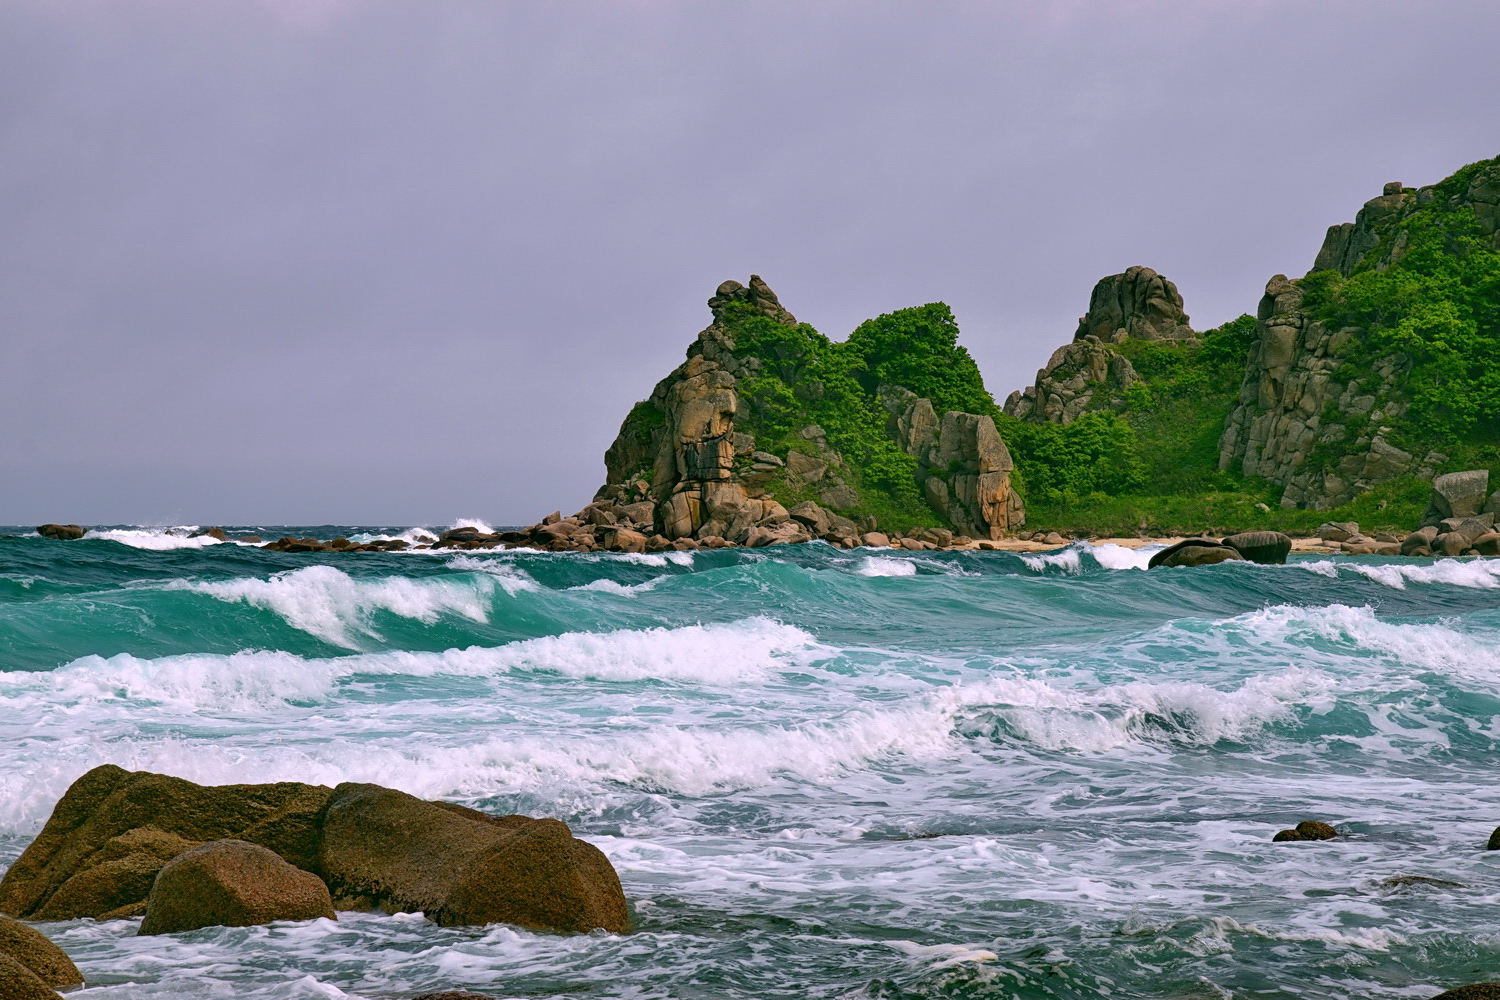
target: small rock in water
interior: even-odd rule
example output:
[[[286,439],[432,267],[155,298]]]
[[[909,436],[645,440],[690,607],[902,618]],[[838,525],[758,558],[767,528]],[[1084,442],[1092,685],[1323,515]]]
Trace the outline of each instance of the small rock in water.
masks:
[[[416,1000],[495,1000],[490,995],[480,994],[465,990],[449,990],[424,994],[413,999]]]
[[[1500,827],[1497,827],[1492,833],[1486,846],[1486,850],[1500,850]]]
[[[1325,822],[1308,820],[1299,823],[1294,829],[1282,830],[1273,836],[1272,842],[1329,840],[1338,837],[1335,828]]]
[[[166,864],[154,880],[139,935],[173,933],[211,926],[253,926],[280,920],[335,919],[330,891],[318,876],[291,865],[278,854],[262,846],[235,839],[221,839],[189,850]]]
[[[69,524],[65,525],[48,523],[36,527],[37,533],[43,537],[61,540],[76,540],[83,537],[87,529],[75,524]]]
[[[1464,884],[1447,880],[1423,876],[1404,875],[1390,877],[1382,880],[1378,883],[1381,888],[1396,888],[1415,885],[1424,885],[1440,887],[1465,888]]]

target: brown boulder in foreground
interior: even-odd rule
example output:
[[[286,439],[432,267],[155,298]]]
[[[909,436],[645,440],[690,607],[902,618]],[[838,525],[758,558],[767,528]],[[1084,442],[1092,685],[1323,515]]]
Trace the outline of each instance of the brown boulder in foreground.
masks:
[[[335,919],[329,890],[315,874],[294,867],[265,847],[234,839],[212,841],[178,856],[163,867],[152,885],[139,935],[181,932],[209,926],[254,926],[280,920],[306,920],[321,917]]]
[[[46,987],[64,987],[82,984],[84,980],[76,966],[60,948],[36,929],[9,917],[0,916],[0,957],[8,957],[23,966]],[[8,998],[12,995],[5,987],[4,973],[0,973],[0,996]]]
[[[1431,1000],[1500,1000],[1500,983],[1476,983],[1444,992]]]
[[[297,867],[313,869],[317,861],[319,815],[329,793],[329,788],[290,782],[252,785],[201,786],[180,778],[101,765],[81,776],[60,799],[44,828],[0,880],[0,913],[35,919],[105,918],[140,915],[157,873],[170,859],[207,841],[232,838],[266,846]]]
[[[319,867],[340,908],[377,908],[390,912],[420,912],[441,925],[509,923],[535,929],[582,933],[597,928],[619,933],[629,929],[626,905],[619,879],[606,857],[596,848],[575,838],[562,821],[518,816],[495,817],[453,804],[427,802],[398,791],[371,784],[340,784],[328,799]]]
[[[30,969],[18,960],[0,952],[0,996],[7,1000],[61,1000],[60,996]]]

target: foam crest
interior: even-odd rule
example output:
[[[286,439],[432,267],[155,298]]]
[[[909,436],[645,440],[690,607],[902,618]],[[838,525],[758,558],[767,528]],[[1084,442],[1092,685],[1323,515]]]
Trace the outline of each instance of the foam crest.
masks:
[[[1460,632],[1444,624],[1391,622],[1380,619],[1371,606],[1357,607],[1335,604],[1320,608],[1280,606],[1242,618],[1250,629],[1264,639],[1280,643],[1305,643],[1313,637],[1389,657],[1403,674],[1421,671],[1492,681],[1500,672],[1500,644],[1473,634]]]
[[[1287,719],[1298,706],[1322,707],[1335,683],[1319,671],[1295,669],[1254,677],[1228,692],[1193,682],[1134,682],[1091,689],[1059,688],[1032,678],[999,679],[961,691],[961,708],[972,709],[957,721],[959,731],[971,736],[988,736],[1051,750],[1106,751],[1144,742],[1209,746],[1222,741],[1245,741],[1272,723]]]
[[[1082,573],[1081,551],[1079,546],[1075,544],[1063,549],[1045,553],[1027,554],[1020,554],[1021,561],[1030,569],[1036,572],[1059,571],[1066,575],[1078,575]]]
[[[496,584],[493,576],[481,575],[460,580],[448,579],[420,580],[397,576],[366,580],[355,578],[333,566],[315,565],[275,574],[268,579],[248,578],[222,582],[176,582],[169,587],[201,593],[229,603],[241,602],[275,612],[293,627],[337,645],[356,649],[355,632],[379,638],[373,626],[373,613],[381,611],[430,624],[445,614],[457,614],[476,622],[486,622]]]
[[[157,551],[203,548],[221,544],[232,544],[204,535],[189,538],[190,533],[198,530],[198,526],[179,526],[168,528],[130,528],[89,530],[85,538],[110,540],[138,549]]]
[[[1163,546],[1149,546],[1134,549],[1112,543],[1093,545],[1087,552],[1102,568],[1113,570],[1134,569],[1147,569],[1151,556]]]
[[[916,564],[911,560],[888,556],[864,556],[858,563],[854,571],[855,574],[868,577],[897,577],[914,576],[917,572]]]
[[[1476,559],[1443,559],[1427,564],[1407,565],[1394,563],[1375,565],[1352,563],[1342,567],[1383,585],[1397,589],[1406,589],[1407,583],[1440,584],[1470,588],[1489,589],[1500,587],[1500,560]]]
[[[494,647],[473,647],[436,652],[393,651],[328,658],[306,658],[280,651],[243,651],[228,655],[188,654],[150,659],[121,653],[111,657],[87,656],[51,671],[0,671],[0,704],[18,719],[44,709],[110,704],[154,704],[182,713],[212,712],[235,713],[260,712],[327,701],[341,684],[360,677],[401,676],[497,677],[515,671],[547,672],[585,680],[622,681],[660,680],[710,684],[733,684],[764,679],[781,670],[802,669],[832,654],[804,630],[757,617],[736,623],[547,636]]]

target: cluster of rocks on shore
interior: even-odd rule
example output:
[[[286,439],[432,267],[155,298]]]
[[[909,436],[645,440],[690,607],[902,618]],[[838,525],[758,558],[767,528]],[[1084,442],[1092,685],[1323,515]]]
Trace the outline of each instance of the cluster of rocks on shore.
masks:
[[[420,912],[442,925],[479,925],[501,922],[537,930],[571,932],[628,930],[627,906],[618,876],[606,856],[555,819],[491,815],[448,802],[430,802],[375,784],[344,783],[334,788],[292,782],[252,785],[203,786],[175,777],[102,765],[78,778],[59,801],[44,829],[0,879],[0,915],[40,921],[142,917],[139,934],[173,933],[208,926],[250,926],[279,920],[336,919],[336,911]],[[0,921],[0,997],[10,1000],[54,998],[53,988],[83,982],[71,962],[36,943],[36,933],[10,919]]]
[[[1389,533],[1380,533],[1372,537],[1365,534],[1357,522],[1324,522],[1317,534],[1329,546],[1350,554],[1368,554],[1424,557],[1429,556],[1500,555],[1500,531],[1496,531],[1496,517],[1500,510],[1500,489],[1491,494],[1488,489],[1488,471],[1483,469],[1451,473],[1435,478],[1430,502],[1419,527],[1402,537]]]

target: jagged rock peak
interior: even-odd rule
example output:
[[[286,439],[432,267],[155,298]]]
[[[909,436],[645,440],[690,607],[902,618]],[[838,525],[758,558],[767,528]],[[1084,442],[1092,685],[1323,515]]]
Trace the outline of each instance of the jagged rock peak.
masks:
[[[724,308],[731,303],[740,302],[747,303],[767,316],[788,324],[796,324],[796,318],[781,305],[776,294],[759,275],[751,274],[748,287],[731,279],[719,285],[715,294],[707,301],[716,322],[722,321]]]
[[[1123,273],[1104,277],[1094,286],[1087,314],[1081,318],[1073,340],[1080,341],[1091,336],[1105,343],[1118,342],[1128,337],[1143,340],[1165,340],[1188,339],[1196,336],[1189,325],[1189,317],[1183,310],[1183,301],[1175,284],[1149,267],[1131,266]]]

